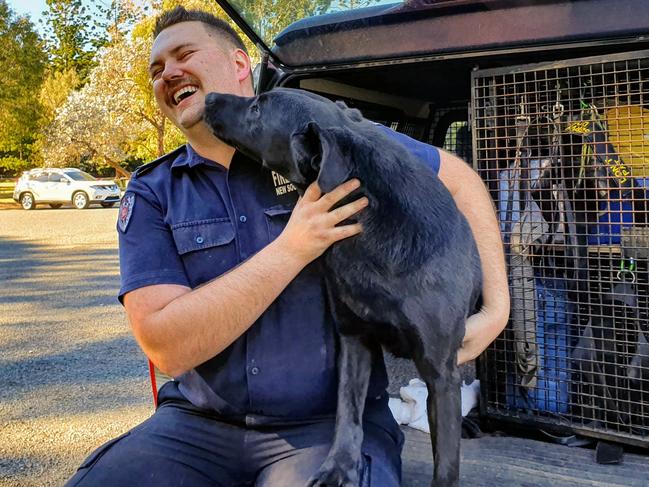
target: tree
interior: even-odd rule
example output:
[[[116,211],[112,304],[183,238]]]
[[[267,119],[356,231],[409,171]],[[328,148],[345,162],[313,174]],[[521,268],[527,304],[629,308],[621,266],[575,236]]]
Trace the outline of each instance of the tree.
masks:
[[[105,43],[102,45],[112,45],[123,40],[144,17],[150,6],[131,0],[111,0],[109,4],[101,3],[96,3],[95,6],[99,14],[100,19],[97,24],[105,34]]]
[[[76,166],[83,160],[89,160],[98,165],[105,164],[115,168],[120,173],[127,176],[128,172],[123,169],[120,163],[126,158],[128,142],[135,133],[139,132],[139,128],[124,118],[123,113],[129,102],[129,88],[112,76],[121,66],[111,65],[111,47],[99,52],[99,64],[91,73],[87,83],[80,89],[71,93],[67,98],[64,104],[57,109],[54,120],[46,130],[43,151],[44,158],[49,165],[60,166]]]
[[[85,81],[93,65],[93,61],[96,49],[105,43],[105,37],[97,34],[97,22],[83,4],[82,0],[46,0],[48,9],[44,14],[46,29],[46,43],[50,64],[54,71],[62,71],[73,70],[77,72],[81,81]]]
[[[32,24],[27,17],[17,17],[4,0],[0,0],[0,70],[1,74],[0,79],[0,168],[15,171],[29,166],[41,112],[41,108],[38,99],[46,58],[42,50],[40,40]]]
[[[90,160],[97,165],[105,164],[116,169],[118,173],[124,176],[129,176],[128,171],[124,170],[120,163],[126,156],[124,149],[124,141],[129,138],[128,127],[124,124],[119,123],[119,117],[111,112],[111,107],[102,102],[93,91],[92,86],[88,84],[80,90],[72,93],[65,104],[58,110],[57,115],[52,124],[47,128],[43,155],[47,164],[53,166],[77,166],[82,161]]]
[[[272,47],[272,39],[287,26],[299,19],[325,13],[329,8],[332,2],[331,0],[242,0],[237,3],[239,12],[268,46]]]
[[[67,69],[62,71],[50,71],[46,76],[42,84],[39,98],[43,109],[43,114],[47,125],[53,120],[57,109],[62,106],[71,92],[81,83],[78,75],[74,69]]]

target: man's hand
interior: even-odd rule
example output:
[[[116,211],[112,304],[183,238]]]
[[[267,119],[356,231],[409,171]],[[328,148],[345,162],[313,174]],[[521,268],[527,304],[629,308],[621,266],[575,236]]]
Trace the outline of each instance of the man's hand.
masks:
[[[277,240],[290,255],[299,259],[306,265],[321,255],[329,246],[338,241],[360,233],[362,229],[360,223],[339,226],[335,226],[355,214],[367,206],[368,202],[367,198],[363,197],[331,211],[333,206],[360,186],[360,182],[356,179],[352,179],[339,186],[332,191],[323,195],[316,182],[309,185],[304,194],[298,201],[284,230]]]
[[[462,364],[478,357],[501,332],[506,325],[508,318],[506,314],[501,313],[498,315],[495,313],[491,313],[483,308],[482,310],[468,318],[466,324],[466,330],[462,345],[458,352],[457,364]]]

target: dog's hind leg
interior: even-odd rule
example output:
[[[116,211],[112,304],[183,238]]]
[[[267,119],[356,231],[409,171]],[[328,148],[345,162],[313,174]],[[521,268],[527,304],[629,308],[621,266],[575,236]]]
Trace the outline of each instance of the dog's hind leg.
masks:
[[[460,457],[461,419],[460,373],[456,363],[456,353],[452,353],[445,364],[432,364],[426,360],[417,361],[416,365],[428,388],[427,408],[434,462],[434,475],[432,487],[457,487],[459,483]]]
[[[317,473],[310,479],[307,485],[311,487],[321,486],[334,487],[357,487],[360,481],[359,476],[361,466],[361,447],[363,440],[362,419],[371,369],[373,352],[363,341],[359,336],[348,336],[340,335],[338,401],[334,436],[332,446],[327,457]]]

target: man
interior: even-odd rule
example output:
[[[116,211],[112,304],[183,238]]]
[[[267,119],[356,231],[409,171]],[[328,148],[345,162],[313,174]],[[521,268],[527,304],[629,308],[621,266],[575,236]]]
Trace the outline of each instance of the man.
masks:
[[[332,207],[361,183],[352,179],[324,196],[313,183],[299,200],[293,187],[280,177],[265,170],[213,136],[202,120],[204,97],[213,91],[253,96],[249,58],[240,39],[228,25],[208,14],[177,8],[158,17],[149,67],[154,93],[161,110],[185,134],[189,144],[135,172],[121,205],[118,224],[122,281],[120,296],[139,345],[158,368],[177,379],[161,387],[157,413],[136,428],[98,449],[82,465],[68,485],[236,485],[281,486],[304,485],[325,459],[333,433],[336,398],[336,351],[334,330],[325,302],[322,278],[313,262],[333,243],[361,232],[358,224],[336,226],[368,204],[364,197],[331,211]],[[402,136],[394,135],[430,160],[466,215],[477,238],[485,272],[484,309],[469,319],[459,362],[475,358],[503,329],[508,313],[508,293],[500,237],[491,202],[478,176],[457,158]],[[367,484],[384,487],[399,485],[402,436],[387,407],[385,367],[381,359],[374,365],[364,419],[363,478]]]

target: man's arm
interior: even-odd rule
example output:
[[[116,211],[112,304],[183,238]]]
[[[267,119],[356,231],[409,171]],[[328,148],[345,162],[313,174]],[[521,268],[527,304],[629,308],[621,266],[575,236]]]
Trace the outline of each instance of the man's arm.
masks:
[[[134,335],[145,353],[163,372],[176,377],[213,357],[225,349],[249,328],[307,264],[322,254],[332,243],[359,233],[362,228],[357,224],[340,226],[336,225],[361,210],[368,203],[365,197],[329,212],[331,207],[358,186],[358,181],[351,181],[322,196],[316,184],[311,185],[297,204],[285,229],[279,237],[252,257],[232,270],[208,283],[195,289],[177,285],[155,285],[141,288],[125,294],[124,303]]]
[[[440,164],[439,177],[452,195],[459,209],[468,220],[478,247],[483,275],[482,309],[467,320],[465,337],[458,355],[458,362],[463,363],[474,359],[499,335],[506,325],[508,319],[510,306],[508,282],[501,236],[492,201],[480,177],[463,161],[457,157],[444,151],[440,151]]]

